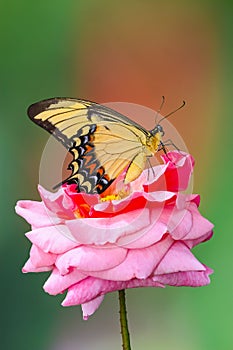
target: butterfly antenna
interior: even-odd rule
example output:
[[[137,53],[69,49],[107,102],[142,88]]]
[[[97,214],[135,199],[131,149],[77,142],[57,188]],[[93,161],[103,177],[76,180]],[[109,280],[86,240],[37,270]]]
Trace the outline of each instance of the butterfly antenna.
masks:
[[[158,111],[157,111],[155,119],[155,126],[157,123],[156,124],[158,116],[159,115],[161,110],[162,110],[165,100],[165,96],[162,96],[162,101]]]
[[[183,108],[185,106],[186,102],[184,100],[181,106],[180,106],[176,109],[165,116],[161,119],[159,120],[158,124],[162,123],[160,122],[167,118],[171,115],[175,113],[179,110]]]

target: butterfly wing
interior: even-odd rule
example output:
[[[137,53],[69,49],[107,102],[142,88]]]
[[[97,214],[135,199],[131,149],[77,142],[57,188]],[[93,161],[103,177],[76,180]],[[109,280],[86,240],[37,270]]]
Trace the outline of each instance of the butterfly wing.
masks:
[[[137,155],[143,152],[142,145],[137,140],[127,139],[122,136],[126,131],[124,126],[113,123],[108,123],[107,130],[105,125],[92,125],[88,133],[80,137],[80,142],[72,147],[70,151],[73,155],[73,160],[70,165],[70,169],[72,170],[72,174],[68,180],[69,183],[78,183],[80,190],[88,193],[92,193],[96,191],[100,193],[104,192],[121,172],[127,167],[128,167]],[[144,162],[140,168],[142,172],[144,166]]]
[[[53,99],[45,100],[32,105],[28,108],[28,114],[31,120],[53,134],[54,137],[64,145],[73,156],[73,159],[69,166],[72,173],[69,178],[62,182],[73,183],[77,183],[80,191],[91,193],[101,193],[105,191],[122,171],[128,167],[126,174],[126,181],[130,182],[139,176],[144,167],[146,156],[144,149],[150,133],[146,130],[123,115],[105,106],[92,102],[78,99],[64,98],[55,98]]]

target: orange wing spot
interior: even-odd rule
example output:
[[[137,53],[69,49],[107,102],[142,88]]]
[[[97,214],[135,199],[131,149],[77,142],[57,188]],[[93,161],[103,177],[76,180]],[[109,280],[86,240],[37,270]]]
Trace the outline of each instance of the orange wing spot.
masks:
[[[91,148],[91,146],[87,144],[86,146],[85,144],[85,149],[87,153],[91,151],[93,148],[92,146]]]
[[[92,156],[86,156],[84,159],[84,163],[86,167],[89,167],[89,164],[88,163],[92,161]]]
[[[96,164],[94,163],[90,165],[89,164],[88,169],[91,171],[89,171],[91,175],[95,170],[96,166]]]
[[[97,190],[102,191],[103,187],[101,184],[97,184],[96,187]]]
[[[105,174],[104,177],[108,182],[111,180],[108,174]]]
[[[89,137],[89,142],[93,142],[95,138],[94,135],[95,134],[90,134]]]
[[[97,174],[101,177],[104,173],[105,171],[103,167],[101,167],[97,170]]]

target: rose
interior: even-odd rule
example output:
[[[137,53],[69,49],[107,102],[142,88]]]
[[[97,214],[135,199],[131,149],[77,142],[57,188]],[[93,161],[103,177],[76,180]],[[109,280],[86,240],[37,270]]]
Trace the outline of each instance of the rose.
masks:
[[[84,319],[93,314],[102,301],[106,293],[127,288],[142,287],[162,287],[166,285],[179,286],[202,286],[209,283],[209,275],[212,271],[197,260],[191,252],[191,248],[211,237],[213,225],[198,213],[199,196],[180,193],[188,187],[193,166],[192,156],[174,151],[163,157],[164,164],[153,167],[153,181],[147,182],[147,171],[144,171],[138,179],[127,186],[122,185],[120,176],[115,182],[104,201],[99,196],[76,192],[75,185],[64,186],[55,194],[47,191],[39,186],[42,202],[30,201],[18,201],[16,208],[16,212],[27,220],[32,226],[32,230],[25,235],[32,243],[30,257],[23,268],[23,272],[33,272],[52,271],[44,286],[44,290],[53,295],[68,291],[62,306],[82,305]]]

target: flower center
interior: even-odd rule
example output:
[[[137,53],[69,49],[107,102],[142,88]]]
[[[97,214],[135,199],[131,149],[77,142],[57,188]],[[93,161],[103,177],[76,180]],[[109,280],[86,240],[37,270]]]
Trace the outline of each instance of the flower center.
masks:
[[[89,205],[85,203],[85,204],[78,205],[80,206],[73,212],[76,218],[83,218],[88,217],[88,215],[90,211],[90,207]]]

